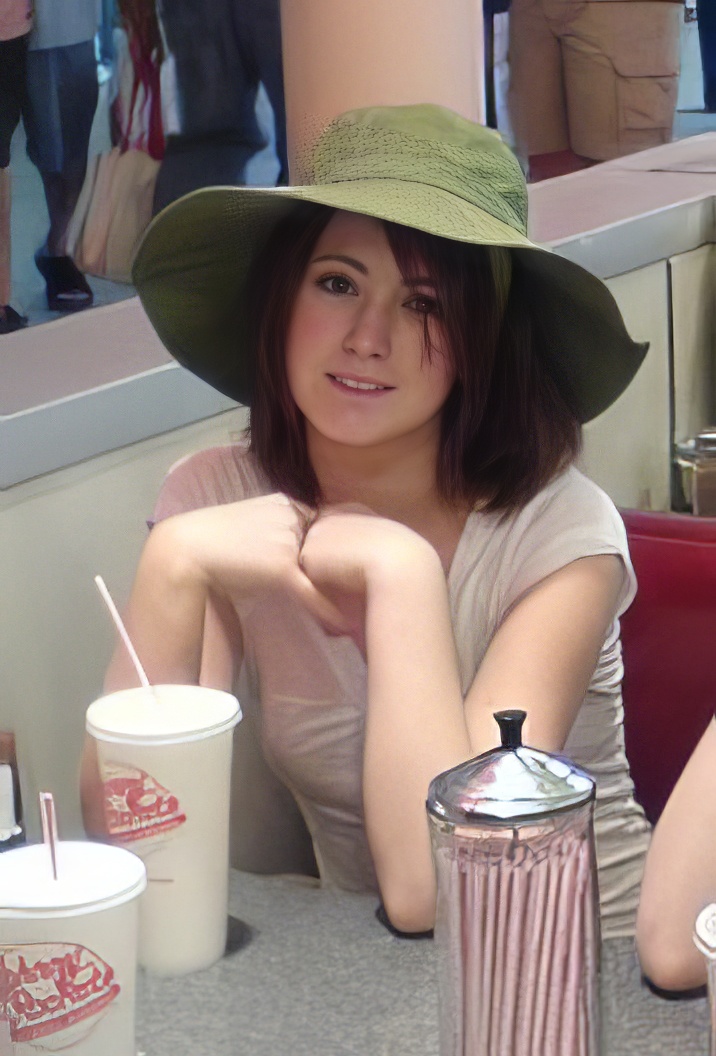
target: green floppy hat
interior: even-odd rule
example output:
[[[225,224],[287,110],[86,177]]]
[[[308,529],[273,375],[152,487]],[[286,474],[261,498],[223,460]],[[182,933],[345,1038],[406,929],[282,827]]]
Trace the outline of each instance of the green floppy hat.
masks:
[[[506,247],[527,276],[540,350],[581,421],[586,422],[606,409],[631,382],[649,346],[631,341],[614,298],[601,281],[581,267],[531,242],[527,237],[527,192],[520,166],[498,134],[438,105],[366,108],[341,115],[324,131],[307,162],[306,185],[289,187],[212,187],[194,191],[167,207],[149,226],[136,256],[132,276],[143,305],[162,342],[178,362],[223,393],[242,403],[250,403],[253,377],[252,355],[238,306],[253,262],[277,222],[301,202],[310,202],[390,221],[460,242]]]

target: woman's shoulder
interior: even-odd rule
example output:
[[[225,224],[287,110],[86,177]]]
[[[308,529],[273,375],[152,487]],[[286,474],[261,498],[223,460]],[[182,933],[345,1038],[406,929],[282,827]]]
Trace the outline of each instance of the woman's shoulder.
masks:
[[[154,511],[153,522],[178,513],[209,506],[220,505],[268,493],[273,490],[245,442],[207,448],[183,457],[171,466],[164,480]]]
[[[573,465],[551,480],[527,505],[522,512],[527,520],[546,521],[556,519],[565,527],[583,524],[593,529],[597,526],[623,533],[623,522],[615,504],[602,488]]]
[[[507,547],[510,559],[512,585],[511,591],[516,599],[533,584],[575,560],[586,557],[611,554],[621,559],[623,570],[623,585],[619,600],[619,612],[623,612],[634,596],[636,584],[630,561],[625,527],[614,502],[596,483],[572,466],[552,480],[523,510],[514,525],[514,535]]]
[[[600,487],[575,468],[571,467],[558,475],[543,488],[519,511],[506,515],[476,513],[472,515],[465,546],[460,547],[460,559],[454,575],[467,581],[488,570],[504,612],[539,581],[579,558],[612,553],[622,560],[625,574],[620,604],[622,611],[632,598],[635,586],[624,525],[615,504]]]

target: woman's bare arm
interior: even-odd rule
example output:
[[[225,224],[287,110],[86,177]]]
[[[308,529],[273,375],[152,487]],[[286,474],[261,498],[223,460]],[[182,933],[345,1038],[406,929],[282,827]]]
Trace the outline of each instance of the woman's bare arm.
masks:
[[[473,744],[484,750],[499,743],[499,731],[492,714],[502,708],[522,708],[528,713],[522,733],[526,743],[545,751],[558,752],[563,748],[596,666],[602,646],[617,609],[625,573],[621,558],[607,553],[578,559],[543,579],[516,604],[494,636],[466,699],[465,712]]]
[[[313,610],[329,623],[335,612],[303,575],[298,565],[298,550],[302,535],[299,514],[284,496],[269,496],[172,516],[154,527],[143,550],[124,619],[134,645],[151,683],[200,684],[228,690],[241,655],[241,636],[232,600],[261,590],[284,589],[295,592]],[[103,836],[104,828],[95,747],[90,738],[86,738],[81,765],[80,790],[85,827],[89,836]],[[104,683],[107,692],[138,685],[138,677],[121,643],[116,649]]]
[[[434,775],[493,746],[499,738],[491,710],[524,706],[530,717],[528,742],[551,751],[562,747],[589,682],[616,607],[624,573],[620,560],[610,555],[580,559],[541,582],[513,610],[494,639],[465,702],[462,697],[444,573],[436,553],[424,539],[400,525],[369,517],[354,525],[339,515],[319,520],[309,534],[304,552],[306,572],[326,591],[332,585],[358,591],[363,575],[366,597],[365,640],[368,664],[368,707],[364,763],[364,801],[367,833],[382,895],[390,920],[400,929],[413,932],[433,926],[436,888],[424,805],[429,784]]]
[[[702,985],[707,980],[705,959],[694,946],[692,939],[696,917],[705,906],[716,900],[716,724],[712,721],[708,726],[675,787],[655,828],[647,857],[637,921],[637,948],[644,973],[656,985],[666,990],[683,990]]]

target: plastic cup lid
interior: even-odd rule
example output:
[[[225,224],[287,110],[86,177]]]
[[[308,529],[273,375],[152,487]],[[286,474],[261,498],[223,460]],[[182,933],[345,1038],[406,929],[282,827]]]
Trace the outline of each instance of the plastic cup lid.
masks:
[[[695,923],[694,943],[703,954],[710,959],[716,959],[716,904],[712,903],[705,907],[699,914]]]
[[[0,919],[44,913],[75,915],[81,912],[93,912],[121,904],[140,894],[146,886],[146,869],[141,859],[125,849],[101,843],[58,841],[57,846],[57,881],[53,876],[49,850],[43,843],[12,849],[0,855]]]
[[[86,711],[86,730],[99,740],[123,743],[150,744],[177,744],[204,739],[232,729],[242,718],[240,706],[236,698],[229,693],[200,686],[161,685],[148,688],[138,687],[109,694],[93,702]]]

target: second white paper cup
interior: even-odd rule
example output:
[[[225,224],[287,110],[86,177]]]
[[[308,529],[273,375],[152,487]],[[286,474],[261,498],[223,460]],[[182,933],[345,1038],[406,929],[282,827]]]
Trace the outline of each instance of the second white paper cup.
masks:
[[[86,727],[95,740],[103,795],[103,807],[109,841],[130,849],[145,861],[149,883],[140,905],[139,962],[147,969],[161,975],[180,975],[210,966],[223,955],[227,933],[229,809],[233,729],[242,716],[237,699],[229,694],[204,687],[171,685],[120,691],[98,699],[87,708]]]
[[[121,849],[98,843],[57,842],[57,880],[53,878],[49,849],[41,844],[13,849],[0,856],[0,1054],[62,1053],[66,1056],[135,1056],[135,988],[138,912],[138,899],[146,885],[145,867],[137,857]]]

